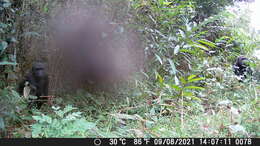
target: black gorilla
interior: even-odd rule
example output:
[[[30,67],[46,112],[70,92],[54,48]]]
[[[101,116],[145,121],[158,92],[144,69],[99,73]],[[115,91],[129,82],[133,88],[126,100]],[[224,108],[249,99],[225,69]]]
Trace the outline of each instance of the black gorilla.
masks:
[[[24,87],[28,85],[25,85],[29,83],[30,90],[31,88],[30,94],[38,97],[36,101],[31,101],[29,105],[29,107],[35,106],[35,104],[37,108],[40,109],[46,98],[43,96],[48,96],[48,90],[49,78],[45,68],[45,64],[38,62],[34,64],[33,65],[31,70],[19,84],[18,91],[20,95],[23,95]]]
[[[245,63],[249,61],[249,59],[245,57],[241,56],[239,56],[236,60],[233,66],[233,68],[235,75],[236,75],[240,78],[239,80],[241,81],[245,79],[246,77],[247,79],[247,75],[252,75],[252,71],[249,65],[250,64]]]

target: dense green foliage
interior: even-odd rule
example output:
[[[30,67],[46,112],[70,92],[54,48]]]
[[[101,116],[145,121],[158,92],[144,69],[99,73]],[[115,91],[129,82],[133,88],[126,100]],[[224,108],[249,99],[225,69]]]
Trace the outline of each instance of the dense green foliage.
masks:
[[[18,36],[20,45],[26,42],[22,34],[11,31],[17,26],[29,28],[27,33],[35,34],[29,37],[45,40],[51,39],[43,33],[46,27],[41,27],[52,13],[56,5],[61,6],[62,2],[48,0],[41,2],[30,0],[19,3],[14,3],[10,0],[0,0],[0,14],[1,18],[0,27],[0,106],[0,127],[3,137],[32,137],[36,138],[47,137],[158,137],[260,137],[260,104],[259,93],[260,68],[259,60],[252,56],[253,51],[259,47],[260,41],[260,35],[250,30],[247,10],[231,11],[225,8],[233,5],[233,1],[229,0],[218,1],[212,0],[177,0],[173,1],[167,0],[111,0],[107,1],[97,0],[85,0],[90,6],[104,5],[109,14],[115,12],[116,21],[120,21],[123,17],[127,17],[126,27],[134,27],[141,37],[143,43],[146,63],[144,71],[136,76],[142,76],[126,83],[112,93],[102,92],[94,94],[84,90],[78,90],[75,94],[57,95],[54,107],[46,106],[39,111],[35,109],[31,110],[25,107],[25,101],[14,90],[12,82],[12,74],[16,71],[16,58],[22,60],[23,56],[16,56],[15,48],[19,46],[19,53],[26,52],[27,48],[22,45],[9,46],[8,41],[17,42],[12,36]],[[254,71],[253,76],[248,78],[243,82],[239,82],[233,72],[232,65],[236,58],[242,54],[251,60],[249,64]],[[44,16],[42,24],[38,20],[30,19],[30,23],[35,22],[33,26],[22,24],[17,19],[30,12],[34,14],[31,9]],[[62,111],[59,107],[65,107]],[[11,77],[6,79],[6,75]]]
[[[95,128],[95,123],[93,123],[87,122],[85,118],[81,116],[81,112],[70,112],[75,109],[71,106],[67,106],[64,110],[59,110],[59,108],[53,108],[54,110],[55,115],[52,115],[55,117],[50,117],[50,116],[39,113],[38,115],[32,116],[36,123],[32,125],[32,137],[36,138],[37,137],[47,137],[45,138],[52,137],[82,137],[91,136],[87,134],[89,130]]]

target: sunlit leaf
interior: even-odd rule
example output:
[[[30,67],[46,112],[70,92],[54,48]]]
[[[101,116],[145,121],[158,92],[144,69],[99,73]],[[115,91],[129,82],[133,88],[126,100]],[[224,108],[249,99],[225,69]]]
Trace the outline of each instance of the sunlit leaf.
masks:
[[[159,83],[163,83],[164,81],[164,80],[159,73],[156,73],[156,79],[158,79]]]
[[[200,40],[197,41],[199,42],[210,47],[215,48],[216,47],[215,43],[212,42],[204,39]]]
[[[3,130],[5,129],[5,125],[4,120],[1,116],[0,119],[0,129]]]
[[[196,86],[186,86],[185,89],[194,89],[203,90],[204,88]]]
[[[168,6],[169,5],[173,2],[168,2],[164,1],[163,4],[164,5]]]
[[[186,84],[188,82],[182,77],[181,76],[180,80],[182,84]]]
[[[188,22],[186,25],[186,27],[187,31],[191,31],[192,27],[191,24],[190,26]]]
[[[43,8],[43,11],[46,13],[49,11],[48,4],[49,3],[46,3]]]
[[[234,125],[231,125],[228,127],[231,133],[234,134],[241,134],[239,133],[243,134],[247,134],[247,133],[246,129],[242,126],[238,124]]]
[[[7,28],[8,25],[0,22],[0,28]]]
[[[0,44],[0,55],[3,53],[8,46],[8,43],[4,41],[1,41]]]
[[[171,70],[173,75],[176,75],[177,71],[175,66],[172,60],[170,59],[168,59],[168,61],[170,64]]]
[[[181,89],[179,86],[173,84],[172,86],[171,84],[171,88],[176,89],[178,91],[182,90]]]
[[[180,85],[180,82],[177,76],[174,76],[175,83],[176,85]]]
[[[190,75],[188,78],[188,80],[190,80],[196,77],[196,75]]]
[[[194,100],[201,101],[201,99],[200,98],[195,96],[191,96],[191,99]]]
[[[79,131],[82,127],[82,131],[83,129],[84,131],[92,129],[96,127],[96,124],[92,122],[88,122],[84,119],[80,119],[76,121],[75,124],[75,126],[76,124],[79,129],[80,127]]]
[[[187,53],[194,54],[198,53],[194,50],[188,49],[180,49],[180,52]]]
[[[161,57],[156,54],[155,55],[157,59],[160,63],[162,66],[163,63]]]
[[[195,43],[193,44],[192,45],[192,46],[198,48],[208,51],[210,49],[205,46],[201,44]]]
[[[0,61],[0,65],[14,65],[14,66],[18,64],[15,62],[2,61],[1,63]]]
[[[186,35],[184,31],[180,30],[179,30],[182,38],[186,38]]]
[[[2,6],[5,8],[7,8],[11,6],[13,4],[8,0],[3,0],[3,2]]]
[[[180,47],[178,44],[174,49],[174,55],[177,55],[175,54],[179,53]]]
[[[164,4],[164,0],[158,0],[159,5],[162,6]]]
[[[191,92],[183,92],[183,96],[188,97],[192,97],[193,95],[193,93]]]
[[[203,77],[199,77],[201,78],[195,78],[188,81],[189,83],[198,81],[206,79]]]
[[[135,115],[121,114],[110,114],[113,116],[120,119],[134,120],[136,120],[136,116]]]

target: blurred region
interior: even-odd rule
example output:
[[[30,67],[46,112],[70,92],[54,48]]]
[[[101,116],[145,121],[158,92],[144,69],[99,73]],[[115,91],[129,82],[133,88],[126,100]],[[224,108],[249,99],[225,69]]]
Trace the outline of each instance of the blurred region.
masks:
[[[249,3],[249,7],[252,12],[251,15],[251,26],[258,31],[260,31],[260,22],[259,18],[260,10],[260,1],[258,0],[256,1],[255,1],[251,3]]]
[[[50,90],[55,89],[75,89],[89,87],[106,89],[112,87],[112,84],[117,84],[118,82],[130,79],[132,74],[142,69],[143,63],[143,50],[140,46],[140,43],[137,35],[133,29],[127,29],[122,25],[118,23],[114,23],[110,17],[98,8],[87,10],[79,6],[79,3],[68,6],[71,8],[61,10],[51,22],[50,25],[53,38],[52,42],[52,46],[49,51],[50,52],[48,60],[49,64],[49,70],[51,77]]]

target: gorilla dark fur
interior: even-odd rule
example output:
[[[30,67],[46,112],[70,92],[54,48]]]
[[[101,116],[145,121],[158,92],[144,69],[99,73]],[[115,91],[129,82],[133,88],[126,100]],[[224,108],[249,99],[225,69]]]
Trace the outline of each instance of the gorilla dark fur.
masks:
[[[36,101],[31,101],[29,105],[29,107],[35,106],[35,104],[37,108],[40,109],[46,98],[43,96],[48,96],[48,90],[49,78],[47,73],[46,70],[45,64],[40,62],[36,62],[38,63],[33,64],[31,71],[28,73],[20,83],[18,89],[19,94],[22,95],[23,95],[24,87],[26,86],[26,82],[30,83],[29,84],[30,90],[31,88],[30,94],[38,97]]]
[[[245,57],[241,56],[239,56],[236,60],[233,66],[233,68],[235,75],[236,75],[240,78],[239,80],[241,81],[245,79],[246,77],[247,79],[247,75],[252,75],[252,71],[250,67],[246,62],[250,60],[249,59]]]

